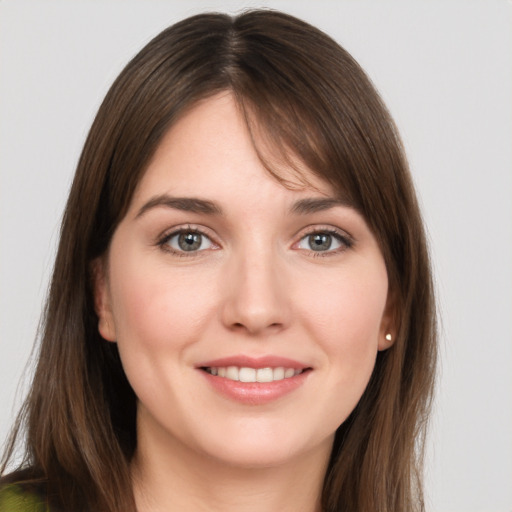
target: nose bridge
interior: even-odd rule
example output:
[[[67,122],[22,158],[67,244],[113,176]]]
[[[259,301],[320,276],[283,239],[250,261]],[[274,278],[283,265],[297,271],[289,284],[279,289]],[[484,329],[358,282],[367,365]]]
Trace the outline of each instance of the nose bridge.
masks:
[[[269,330],[278,330],[287,324],[289,316],[289,306],[284,287],[285,277],[278,252],[270,243],[259,240],[254,237],[249,241],[242,244],[233,251],[232,257],[227,265],[225,283],[226,294],[223,315],[224,322],[229,329],[241,329],[253,334]]]

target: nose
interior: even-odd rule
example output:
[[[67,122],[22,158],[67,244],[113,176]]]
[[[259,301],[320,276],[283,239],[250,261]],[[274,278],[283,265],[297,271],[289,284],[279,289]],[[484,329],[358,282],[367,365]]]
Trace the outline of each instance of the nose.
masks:
[[[233,258],[226,267],[221,287],[224,291],[224,297],[221,314],[223,323],[228,330],[244,332],[253,336],[275,333],[280,331],[288,326],[290,319],[290,296],[285,283],[286,277],[282,267],[269,251],[248,251],[252,254],[241,254]]]

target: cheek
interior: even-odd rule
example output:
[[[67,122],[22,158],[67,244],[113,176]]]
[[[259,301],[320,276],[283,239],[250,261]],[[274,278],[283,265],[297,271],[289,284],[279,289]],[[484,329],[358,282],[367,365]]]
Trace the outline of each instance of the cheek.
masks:
[[[373,370],[382,328],[382,322],[386,304],[388,287],[387,274],[384,264],[369,268],[351,267],[349,271],[332,275],[323,279],[320,275],[316,276],[314,288],[304,284],[297,294],[303,297],[300,316],[303,320],[305,328],[322,348],[335,375],[333,378],[344,384],[358,387],[355,383],[360,382],[359,387],[365,385]]]
[[[178,383],[187,379],[187,367],[183,364],[189,349],[199,338],[212,308],[210,287],[204,285],[203,279],[199,275],[197,280],[190,280],[190,276],[185,277],[185,272],[181,273],[149,258],[136,255],[131,257],[125,252],[122,258],[118,258],[116,266],[111,268],[111,289],[114,319],[117,336],[117,344],[125,373],[139,400],[153,411],[157,411],[165,404],[177,404],[181,399]]]
[[[377,339],[386,304],[388,287],[387,274],[384,267],[380,266],[367,272],[363,269],[351,269],[346,272],[332,273],[324,277],[320,275],[313,276],[309,283],[303,283],[301,287],[297,292],[301,297],[303,316],[320,329],[326,329],[336,333],[336,337],[349,338],[359,335],[365,338],[372,335]]]
[[[112,269],[112,297],[114,318],[120,351],[126,346],[143,351],[152,352],[156,350],[155,355],[161,350],[173,350],[185,346],[193,341],[197,330],[205,317],[211,309],[212,303],[211,296],[208,292],[209,288],[199,276],[191,281],[188,272],[172,272],[160,263],[151,262],[150,258],[124,257],[123,262]]]

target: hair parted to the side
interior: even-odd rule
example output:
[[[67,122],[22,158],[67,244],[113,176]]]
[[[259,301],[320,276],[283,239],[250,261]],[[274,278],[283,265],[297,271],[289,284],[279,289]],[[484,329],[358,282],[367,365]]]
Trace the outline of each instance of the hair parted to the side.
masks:
[[[135,512],[129,467],[136,445],[136,398],[124,375],[115,344],[103,341],[98,332],[91,287],[92,261],[104,253],[161,138],[173,124],[197,102],[222,91],[231,91],[244,115],[262,161],[279,180],[279,170],[271,162],[300,163],[350,197],[375,233],[386,262],[396,321],[395,342],[390,349],[379,353],[371,380],[359,404],[337,433],[322,498],[324,511],[399,512],[423,510],[421,474],[424,433],[433,390],[436,355],[435,305],[425,234],[406,160],[393,121],[366,75],[349,54],[324,33],[302,21],[280,12],[255,10],[233,17],[222,14],[203,14],[188,18],[163,31],[135,56],[113,84],[99,110],[81,154],[63,220],[60,241],[46,307],[37,367],[31,388],[3,460],[2,472],[6,471],[16,445],[25,433],[25,458],[17,471],[2,480],[43,486],[50,506],[75,511]]]

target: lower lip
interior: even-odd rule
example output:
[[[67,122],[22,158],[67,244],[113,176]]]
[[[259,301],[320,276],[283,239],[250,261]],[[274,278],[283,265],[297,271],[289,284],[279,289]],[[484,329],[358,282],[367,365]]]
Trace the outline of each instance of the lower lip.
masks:
[[[303,385],[312,370],[307,370],[293,377],[283,379],[276,381],[264,383],[250,383],[231,380],[223,377],[215,376],[203,370],[199,370],[204,376],[210,385],[218,392],[231,400],[250,405],[262,405],[279,399],[293,392]]]

